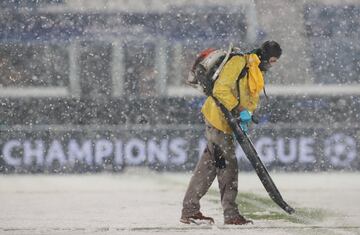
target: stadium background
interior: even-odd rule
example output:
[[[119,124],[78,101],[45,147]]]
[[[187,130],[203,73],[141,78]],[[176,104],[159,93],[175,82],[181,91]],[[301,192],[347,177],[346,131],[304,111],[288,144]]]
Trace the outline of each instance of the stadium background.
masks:
[[[230,41],[247,50],[268,39],[276,40],[282,45],[284,53],[280,61],[266,77],[267,89],[270,99],[267,103],[264,98],[258,113],[261,123],[253,128],[251,135],[261,156],[271,170],[300,171],[339,170],[359,170],[360,166],[358,154],[360,97],[359,70],[360,5],[355,1],[292,1],[288,0],[266,1],[189,1],[137,1],[55,0],[31,1],[10,0],[1,2],[0,39],[0,172],[56,172],[121,171],[124,167],[144,165],[156,170],[191,170],[204,146],[203,125],[200,110],[204,97],[183,83],[197,51],[207,47],[227,47]],[[251,169],[238,146],[239,167],[244,170]]]

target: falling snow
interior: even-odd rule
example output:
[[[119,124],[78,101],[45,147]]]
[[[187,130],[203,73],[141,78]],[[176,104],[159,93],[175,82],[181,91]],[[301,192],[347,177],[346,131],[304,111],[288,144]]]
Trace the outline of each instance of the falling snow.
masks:
[[[139,167],[145,171],[167,174],[178,174],[185,178],[193,170],[206,145],[204,133],[204,121],[200,111],[206,97],[186,84],[186,79],[198,53],[207,48],[227,48],[231,42],[245,53],[257,47],[267,40],[278,40],[284,53],[277,63],[265,76],[266,91],[270,99],[262,95],[260,105],[254,114],[260,123],[252,124],[249,136],[270,173],[277,172],[291,175],[294,171],[300,176],[322,172],[319,176],[315,174],[313,187],[323,180],[323,173],[329,171],[336,175],[345,172],[356,172],[360,170],[359,146],[360,142],[359,114],[360,110],[360,88],[359,83],[360,61],[360,5],[357,1],[325,0],[312,1],[262,0],[221,1],[209,0],[190,1],[140,0],[2,0],[0,4],[0,171],[0,185],[10,185],[17,192],[24,191],[15,176],[22,173],[25,181],[34,173],[42,176],[74,174],[85,181],[88,173],[114,174],[118,177],[141,177],[141,171],[129,176],[126,171]],[[33,233],[43,234],[43,230],[10,222],[8,227],[0,225],[0,233],[26,233],[29,227]],[[241,148],[237,144],[236,154],[240,171],[250,173],[254,171]],[[291,196],[297,206],[305,209],[307,201]],[[359,225],[349,220],[337,226],[351,226],[359,233]],[[169,204],[180,213],[173,205],[181,203],[181,198],[172,201],[168,198]],[[72,232],[87,225],[73,223]],[[126,228],[113,226],[114,234],[119,227],[126,232],[132,230],[130,225]],[[154,222],[143,227],[165,227]],[[94,230],[85,230],[90,233],[102,227],[98,220]],[[5,174],[12,174],[10,183],[6,183]],[[176,188],[182,196],[187,188]],[[353,179],[348,175],[343,178],[345,183]],[[285,190],[290,183],[283,179]],[[3,210],[0,217],[9,219]],[[359,190],[359,185],[354,184],[352,190]],[[147,194],[145,186],[140,193]],[[15,215],[21,217],[17,207]],[[337,210],[341,203],[331,208]],[[284,225],[277,221],[275,227]],[[25,194],[33,192],[26,188]],[[289,222],[285,227],[294,226]],[[3,201],[11,200],[4,196]]]

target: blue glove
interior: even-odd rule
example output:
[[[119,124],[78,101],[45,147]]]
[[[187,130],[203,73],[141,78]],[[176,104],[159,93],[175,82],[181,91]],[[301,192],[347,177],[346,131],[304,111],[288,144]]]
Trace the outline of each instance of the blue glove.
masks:
[[[246,109],[242,110],[244,111],[241,111],[239,116],[240,122],[240,126],[242,130],[246,133],[248,132],[248,125],[251,121],[252,114]]]

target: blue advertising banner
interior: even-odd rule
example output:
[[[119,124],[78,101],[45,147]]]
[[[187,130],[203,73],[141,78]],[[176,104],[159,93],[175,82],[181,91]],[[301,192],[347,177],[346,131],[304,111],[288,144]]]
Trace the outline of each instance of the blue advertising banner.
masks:
[[[206,146],[206,140],[203,134],[204,130],[201,125],[193,126],[165,126],[152,129],[148,127],[132,127],[126,128],[115,126],[95,128],[91,126],[61,129],[51,128],[1,130],[0,154],[0,171],[4,173],[16,172],[21,173],[29,173],[44,172],[55,173],[62,172],[67,173],[109,171],[120,171],[126,167],[137,166],[146,166],[152,169],[162,171],[191,171]],[[273,129],[258,126],[251,135],[253,142],[261,158],[269,170],[300,171],[321,171],[333,169],[338,170],[360,170],[360,164],[358,153],[359,140],[357,138],[356,129],[338,129],[331,131],[320,128],[312,128],[304,129],[284,127]],[[252,169],[239,145],[237,145],[236,152],[240,169],[247,171]]]

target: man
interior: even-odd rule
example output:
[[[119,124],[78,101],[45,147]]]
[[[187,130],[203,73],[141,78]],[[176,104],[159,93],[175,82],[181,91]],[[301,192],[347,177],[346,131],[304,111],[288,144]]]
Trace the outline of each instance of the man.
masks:
[[[219,185],[225,224],[241,225],[253,222],[246,219],[239,212],[236,200],[238,189],[238,165],[235,153],[235,145],[231,130],[223,114],[212,97],[208,97],[201,109],[205,119],[206,129],[207,146],[198,163],[195,169],[184,198],[183,203],[183,207],[180,222],[187,224],[200,220],[204,220],[214,224],[213,218],[204,216],[200,211],[200,200],[206,193],[217,175]],[[226,63],[214,85],[213,92],[213,96],[219,100],[225,107],[235,115],[239,115],[240,125],[243,131],[247,132],[248,125],[251,120],[252,112],[256,109],[259,99],[260,94],[264,87],[264,82],[263,73],[267,71],[280,58],[282,51],[279,44],[274,41],[266,41],[258,48],[249,53],[242,55],[235,55]]]

